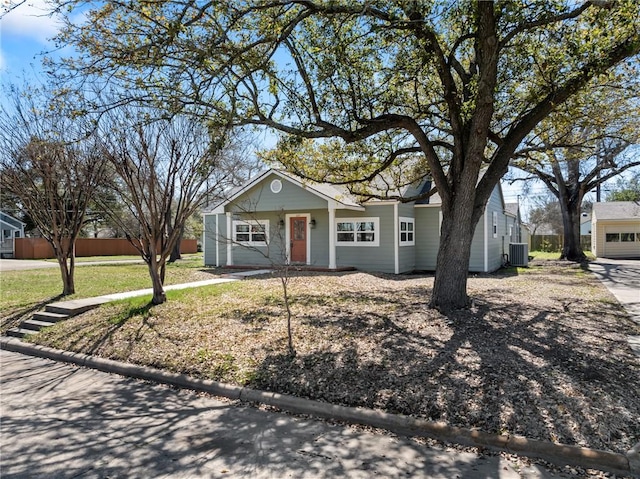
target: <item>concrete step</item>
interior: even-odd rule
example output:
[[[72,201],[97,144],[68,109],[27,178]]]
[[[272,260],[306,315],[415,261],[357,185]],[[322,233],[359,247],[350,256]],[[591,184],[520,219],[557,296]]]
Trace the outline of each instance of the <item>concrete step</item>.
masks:
[[[43,321],[35,319],[30,319],[22,322],[20,326],[21,328],[30,330],[35,331],[39,331],[43,328],[53,326],[56,322]]]
[[[104,303],[108,302],[109,298],[96,297],[98,298],[90,298],[51,303],[45,307],[45,311],[53,313],[62,314],[69,316],[74,316],[95,308]]]
[[[67,319],[70,317],[69,315],[44,311],[40,311],[33,314],[33,319],[43,321],[45,321],[53,323]]]
[[[11,336],[19,338],[23,338],[25,336],[29,334],[32,334],[36,331],[15,327],[17,328],[12,328],[7,331],[6,334],[7,336]]]

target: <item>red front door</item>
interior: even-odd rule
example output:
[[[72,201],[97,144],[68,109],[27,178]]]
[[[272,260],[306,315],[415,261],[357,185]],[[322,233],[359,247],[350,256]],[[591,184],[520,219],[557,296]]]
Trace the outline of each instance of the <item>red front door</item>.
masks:
[[[307,222],[306,217],[290,217],[290,261],[293,263],[307,263]]]

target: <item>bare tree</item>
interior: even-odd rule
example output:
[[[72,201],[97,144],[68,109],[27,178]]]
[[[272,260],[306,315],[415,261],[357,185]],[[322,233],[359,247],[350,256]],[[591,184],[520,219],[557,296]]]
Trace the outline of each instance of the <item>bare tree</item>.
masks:
[[[160,304],[166,301],[164,286],[166,263],[179,240],[187,220],[208,201],[211,191],[224,189],[233,183],[238,165],[225,156],[230,132],[223,129],[208,129],[202,122],[183,116],[178,116],[171,119],[149,119],[162,117],[155,111],[132,107],[123,107],[108,113],[99,129],[105,157],[109,160],[116,173],[112,186],[122,198],[127,207],[137,220],[138,226],[135,231],[129,226],[123,224],[127,237],[136,248],[147,265],[153,286],[153,304]]]
[[[226,236],[218,234],[214,231],[206,231],[209,235],[214,237],[217,241],[231,242],[236,247],[248,249],[265,259],[268,266],[279,279],[282,289],[282,297],[286,316],[287,346],[289,357],[295,357],[296,353],[293,342],[293,312],[291,306],[291,298],[289,288],[295,266],[291,263],[288,252],[288,247],[283,226],[285,218],[284,210],[279,212],[278,219],[278,224],[276,228],[265,229],[257,216],[255,205],[250,203],[234,204],[234,215],[239,215],[250,229],[256,228],[256,232],[251,234],[263,237],[265,243],[261,246],[249,245],[243,242],[234,240],[233,235],[228,231]]]
[[[14,88],[9,92],[13,104],[0,110],[0,188],[17,199],[19,208],[31,218],[44,238],[50,243],[60,266],[63,283],[63,296],[75,293],[74,271],[75,261],[75,242],[84,224],[87,207],[94,192],[104,179],[105,163],[92,137],[86,137],[82,129],[82,123],[65,114],[64,103],[59,101],[54,104],[52,98],[42,91],[28,90],[20,91]]]

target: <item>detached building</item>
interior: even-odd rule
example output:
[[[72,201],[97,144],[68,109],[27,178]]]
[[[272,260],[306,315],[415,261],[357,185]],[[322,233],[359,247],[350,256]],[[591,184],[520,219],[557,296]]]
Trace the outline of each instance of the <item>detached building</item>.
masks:
[[[640,258],[640,204],[632,201],[626,202],[605,202],[593,204],[592,218],[591,250],[596,257],[615,258]]]

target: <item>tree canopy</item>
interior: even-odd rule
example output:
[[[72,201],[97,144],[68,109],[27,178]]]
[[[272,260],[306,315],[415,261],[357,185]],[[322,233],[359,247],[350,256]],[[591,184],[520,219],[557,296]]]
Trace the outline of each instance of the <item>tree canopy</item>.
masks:
[[[443,222],[432,305],[446,310],[467,305],[466,278],[472,236],[490,195],[520,144],[544,118],[599,76],[640,51],[640,4],[633,0],[572,2],[560,0],[530,3],[517,1],[481,2],[328,1],[316,0],[236,0],[217,2],[96,2],[80,26],[69,22],[59,41],[75,46],[80,56],[67,60],[62,82],[74,79],[97,86],[116,81],[122,88],[120,101],[157,102],[175,111],[205,109],[210,120],[231,125],[264,125],[282,133],[279,160],[300,175],[321,181],[354,182],[384,177],[388,171],[406,171],[412,181],[431,175],[442,200]],[[57,0],[59,8],[86,6],[85,0]],[[313,155],[309,151],[323,147],[326,151]],[[327,146],[336,154],[326,155]],[[323,140],[309,144],[303,140]]]
[[[640,158],[629,146],[640,142],[640,99],[638,95],[639,79],[635,73],[620,68],[610,76],[618,81],[613,82],[608,77],[599,83],[592,82],[589,89],[573,97],[539,124],[517,152],[513,164],[543,182],[558,200],[563,221],[564,243],[561,258],[580,262],[585,259],[580,242],[580,216],[583,198],[588,193],[614,177],[632,168],[640,167]]]
[[[86,212],[93,195],[105,180],[105,163],[94,137],[86,135],[87,125],[82,122],[74,121],[58,100],[54,101],[49,90],[27,89],[21,90],[13,88],[9,92],[10,105],[0,108],[0,190],[12,196],[17,207],[30,217],[42,235],[52,247],[60,267],[63,284],[62,295],[75,294],[74,270],[75,260],[75,241],[85,223]]]

